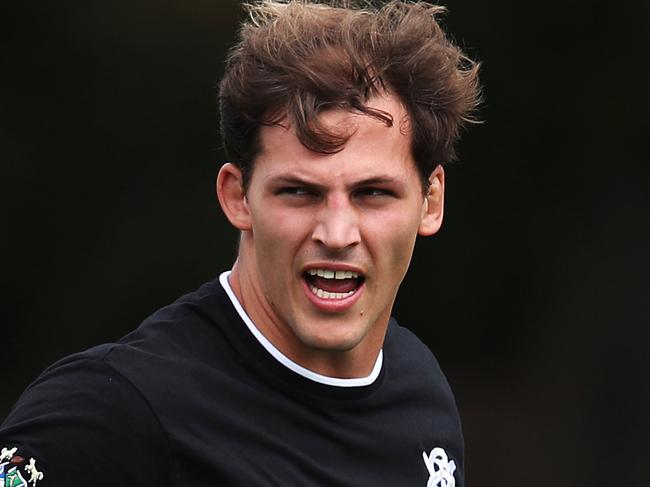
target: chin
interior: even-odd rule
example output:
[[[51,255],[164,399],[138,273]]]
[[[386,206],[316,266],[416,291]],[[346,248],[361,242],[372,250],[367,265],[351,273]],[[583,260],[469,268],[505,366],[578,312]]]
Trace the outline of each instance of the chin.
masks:
[[[306,330],[303,332],[297,329],[296,334],[299,340],[306,346],[312,349],[316,350],[336,352],[347,352],[357,347],[363,340],[366,335],[357,330],[336,330],[335,327],[324,325],[319,328],[318,332],[310,332]]]

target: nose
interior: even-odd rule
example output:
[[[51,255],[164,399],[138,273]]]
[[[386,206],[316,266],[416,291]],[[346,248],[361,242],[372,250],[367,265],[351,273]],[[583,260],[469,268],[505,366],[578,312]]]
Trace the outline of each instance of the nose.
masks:
[[[335,250],[341,250],[359,243],[360,241],[360,233],[358,223],[358,216],[354,208],[345,196],[329,196],[318,215],[317,222],[312,235],[313,240],[330,249]]]

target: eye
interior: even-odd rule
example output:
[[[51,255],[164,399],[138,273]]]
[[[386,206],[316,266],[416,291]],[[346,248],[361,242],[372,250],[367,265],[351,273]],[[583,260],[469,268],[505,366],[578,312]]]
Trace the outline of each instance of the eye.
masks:
[[[318,196],[317,191],[312,188],[304,186],[284,186],[276,190],[275,195],[293,198],[314,198]]]
[[[368,197],[372,198],[385,197],[390,197],[395,196],[395,193],[390,190],[385,188],[373,187],[365,187],[355,190],[355,196],[363,198]]]
[[[276,194],[285,195],[299,195],[297,196],[309,194],[309,190],[303,187],[299,187],[295,186],[297,187],[285,187],[279,188],[276,192]]]

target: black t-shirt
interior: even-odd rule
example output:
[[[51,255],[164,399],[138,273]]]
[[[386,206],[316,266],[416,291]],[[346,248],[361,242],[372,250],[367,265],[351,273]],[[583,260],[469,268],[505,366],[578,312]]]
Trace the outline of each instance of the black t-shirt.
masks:
[[[365,385],[341,382],[323,383],[293,370],[273,356],[250,330],[250,323],[217,279],[150,316],[140,327],[116,343],[103,345],[66,358],[51,366],[25,391],[0,429],[0,486],[37,485],[41,487],[85,485],[112,486],[374,486],[463,487],[463,445],[459,419],[452,393],[432,353],[411,333],[391,319],[383,348],[383,360],[375,378]]]

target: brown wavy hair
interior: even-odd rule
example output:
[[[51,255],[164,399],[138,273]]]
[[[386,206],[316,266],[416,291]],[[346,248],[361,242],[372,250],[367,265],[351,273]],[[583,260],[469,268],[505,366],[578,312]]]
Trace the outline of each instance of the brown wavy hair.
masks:
[[[430,174],[436,166],[457,158],[454,146],[464,125],[475,121],[473,114],[480,100],[477,63],[468,58],[445,34],[437,20],[446,8],[423,2],[410,3],[393,0],[378,8],[367,1],[360,5],[347,1],[320,3],[297,0],[277,1],[261,0],[245,6],[249,18],[242,24],[237,43],[230,51],[219,93],[222,137],[227,156],[242,170],[245,188],[250,180],[254,161],[260,150],[259,131],[262,126],[278,124],[286,119],[303,145],[313,151],[326,154],[339,152],[352,134],[338,132],[323,125],[317,115],[324,110],[337,108],[374,117],[390,127],[394,122],[390,114],[367,106],[372,97],[388,93],[396,96],[406,108],[411,136],[411,151],[426,189]]]

